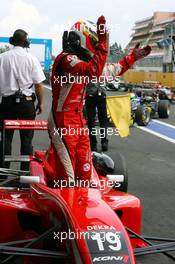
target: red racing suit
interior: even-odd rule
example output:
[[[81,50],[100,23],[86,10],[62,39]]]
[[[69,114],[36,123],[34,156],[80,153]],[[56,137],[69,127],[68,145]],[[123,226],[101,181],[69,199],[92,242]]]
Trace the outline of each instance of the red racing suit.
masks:
[[[63,52],[57,56],[53,66],[51,80],[53,101],[52,108],[48,121],[48,128],[51,141],[51,145],[48,151],[48,160],[54,171],[54,174],[57,179],[70,179],[74,180],[77,179],[90,180],[93,172],[92,165],[90,145],[89,141],[88,130],[85,126],[85,122],[82,111],[83,107],[83,101],[85,94],[85,87],[88,81],[102,75],[106,78],[109,76],[114,78],[124,73],[136,60],[134,53],[123,58],[118,63],[112,64],[106,64],[105,66],[108,51],[106,41],[100,41],[98,47],[92,59],[88,62],[80,60],[77,56],[68,54]]]

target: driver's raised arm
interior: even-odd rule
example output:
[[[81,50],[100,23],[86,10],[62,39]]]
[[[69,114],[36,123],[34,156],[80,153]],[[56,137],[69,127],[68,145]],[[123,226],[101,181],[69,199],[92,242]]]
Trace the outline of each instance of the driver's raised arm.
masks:
[[[145,57],[149,55],[151,51],[151,47],[150,46],[146,46],[142,48],[139,48],[139,44],[137,44],[129,55],[126,56],[121,59],[116,63],[110,63],[105,65],[102,76],[103,74],[107,79],[109,76],[115,78],[116,76],[120,76],[130,68],[136,61]]]

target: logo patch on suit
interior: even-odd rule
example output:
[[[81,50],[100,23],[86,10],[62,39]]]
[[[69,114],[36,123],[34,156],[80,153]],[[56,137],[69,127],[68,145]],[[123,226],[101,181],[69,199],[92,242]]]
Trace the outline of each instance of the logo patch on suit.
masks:
[[[90,164],[89,163],[85,163],[83,166],[83,170],[86,172],[90,170]]]

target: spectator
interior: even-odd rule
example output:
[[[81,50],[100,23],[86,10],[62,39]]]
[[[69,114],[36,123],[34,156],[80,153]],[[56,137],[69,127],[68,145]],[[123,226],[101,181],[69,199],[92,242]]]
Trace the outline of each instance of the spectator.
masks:
[[[42,83],[45,79],[45,77],[40,64],[37,58],[26,52],[25,48],[29,48],[30,43],[27,38],[27,34],[23,29],[19,29],[14,32],[13,37],[10,37],[9,41],[14,47],[10,50],[1,54],[0,55],[0,95],[2,99],[0,117],[2,130],[3,120],[10,119],[14,120],[17,119],[34,120],[37,112],[37,114],[41,114],[43,110],[43,87]],[[20,130],[21,148],[21,155],[29,155],[33,154],[32,140],[33,138],[34,132],[30,130]],[[14,131],[12,130],[6,130],[5,137],[5,155],[11,155],[11,145],[13,137]],[[29,165],[25,162],[21,162],[21,170],[27,170]],[[1,164],[1,166],[9,167],[10,166],[9,162],[4,164]],[[37,97],[37,103],[36,110],[34,103]],[[2,145],[1,149],[0,158],[2,162]]]

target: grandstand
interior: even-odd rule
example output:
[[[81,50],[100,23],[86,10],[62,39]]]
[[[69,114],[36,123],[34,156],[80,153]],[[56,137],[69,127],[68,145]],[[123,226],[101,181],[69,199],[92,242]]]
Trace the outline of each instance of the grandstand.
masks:
[[[152,16],[143,19],[135,22],[135,24],[133,28],[133,32],[131,36],[131,39],[126,48],[126,52],[130,50],[134,47],[136,43],[140,42],[143,45],[149,44],[152,48],[151,54],[146,58],[137,62],[135,68],[136,71],[173,72],[175,69],[175,61],[173,55],[173,48],[175,57],[175,12],[154,12]],[[170,39],[171,41],[164,41]]]

